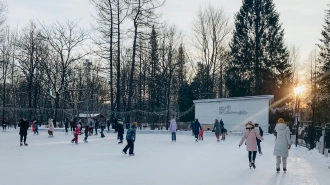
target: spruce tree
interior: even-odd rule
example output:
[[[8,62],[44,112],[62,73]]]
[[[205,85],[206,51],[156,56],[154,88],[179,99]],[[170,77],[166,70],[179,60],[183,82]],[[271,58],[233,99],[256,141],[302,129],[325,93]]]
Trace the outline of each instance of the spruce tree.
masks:
[[[326,14],[324,19],[325,23],[323,26],[322,33],[321,31],[322,38],[318,40],[320,40],[321,44],[318,44],[318,46],[320,50],[319,55],[320,55],[319,60],[322,66],[321,67],[321,71],[324,75],[322,76],[320,86],[322,92],[323,90],[323,93],[330,93],[330,75],[328,74],[330,71],[330,10],[326,10]],[[330,8],[330,5],[328,5],[329,6]]]
[[[235,16],[235,27],[232,40],[230,44],[230,50],[231,60],[228,65],[226,77],[226,86],[229,91],[229,96],[238,96],[257,95],[274,94],[277,99],[281,98],[285,92],[288,93],[292,79],[292,71],[288,59],[289,54],[283,40],[284,32],[279,21],[279,14],[276,12],[273,0],[243,0],[243,4],[239,11]]]

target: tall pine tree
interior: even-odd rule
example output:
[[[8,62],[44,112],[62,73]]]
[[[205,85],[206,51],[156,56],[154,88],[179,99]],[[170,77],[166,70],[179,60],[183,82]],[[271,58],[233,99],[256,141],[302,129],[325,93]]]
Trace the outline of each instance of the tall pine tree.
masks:
[[[321,90],[325,93],[330,93],[330,74],[329,76],[330,68],[330,10],[326,10],[326,14],[324,19],[325,23],[323,26],[323,28],[321,34],[322,34],[322,38],[318,40],[320,40],[321,44],[317,44],[320,50],[319,56],[320,54],[319,60],[322,66],[321,67],[321,72],[324,74],[321,79],[322,83],[320,83],[321,87]],[[330,7],[330,3],[328,6]]]
[[[243,4],[239,11],[235,16],[235,29],[233,34],[233,38],[230,44],[231,52],[231,60],[227,69],[226,82],[226,86],[229,91],[229,96],[263,95],[268,94],[274,94],[276,99],[280,99],[287,94],[290,89],[292,78],[292,70],[288,60],[289,55],[286,47],[283,42],[284,30],[279,22],[279,14],[276,12],[273,0],[243,0]]]

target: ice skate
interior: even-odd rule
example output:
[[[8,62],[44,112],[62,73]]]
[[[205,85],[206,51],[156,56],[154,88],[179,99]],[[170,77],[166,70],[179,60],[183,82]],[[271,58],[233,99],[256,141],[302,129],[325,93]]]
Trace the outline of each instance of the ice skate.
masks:
[[[198,142],[198,139],[196,139],[195,142]]]
[[[119,141],[121,142],[118,142],[118,144],[123,144],[123,141]]]
[[[253,168],[255,169],[256,167],[254,163],[251,163]]]
[[[23,143],[20,143],[20,146],[23,146]]]
[[[276,168],[277,173],[279,173],[280,172],[280,168]]]
[[[249,166],[251,170],[252,165],[250,161]]]
[[[130,156],[135,156],[135,154],[133,153],[131,154],[128,155]]]
[[[26,146],[28,146],[28,144],[26,143],[23,144]]]
[[[78,142],[74,144],[76,145],[80,144],[78,143]]]
[[[125,156],[127,153],[123,151],[122,152]]]
[[[282,171],[286,172],[287,171],[286,167],[282,169],[284,170]]]
[[[71,140],[71,143],[73,143],[75,142]]]

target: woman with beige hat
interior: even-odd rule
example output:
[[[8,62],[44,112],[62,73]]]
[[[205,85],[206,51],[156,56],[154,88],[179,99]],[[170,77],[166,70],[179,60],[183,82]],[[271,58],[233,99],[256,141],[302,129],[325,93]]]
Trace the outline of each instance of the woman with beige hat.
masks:
[[[276,171],[279,172],[280,170],[281,159],[282,157],[283,167],[283,171],[285,172],[287,171],[286,164],[287,164],[288,150],[291,148],[290,131],[289,127],[286,125],[284,119],[280,118],[278,120],[277,126],[276,124],[275,130],[277,133],[277,138],[275,143],[273,155],[276,156]]]

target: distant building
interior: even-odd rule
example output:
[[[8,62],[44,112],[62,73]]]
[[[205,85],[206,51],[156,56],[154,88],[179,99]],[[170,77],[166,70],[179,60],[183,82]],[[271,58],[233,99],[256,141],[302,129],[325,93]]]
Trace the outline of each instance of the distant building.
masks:
[[[195,117],[199,119],[199,121],[205,129],[203,130],[212,130],[215,119],[222,119],[226,128],[228,132],[240,132],[244,131],[244,126],[248,121],[257,122],[264,132],[268,132],[269,116],[269,105],[273,102],[274,96],[272,95],[264,95],[260,96],[254,96],[240,97],[228,98],[210,99],[194,100],[195,108]]]

